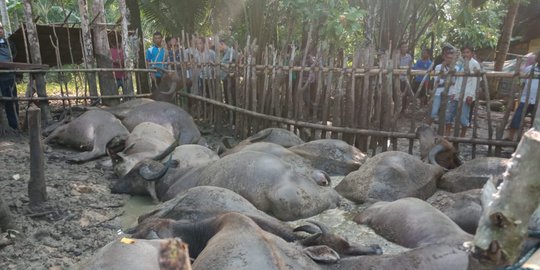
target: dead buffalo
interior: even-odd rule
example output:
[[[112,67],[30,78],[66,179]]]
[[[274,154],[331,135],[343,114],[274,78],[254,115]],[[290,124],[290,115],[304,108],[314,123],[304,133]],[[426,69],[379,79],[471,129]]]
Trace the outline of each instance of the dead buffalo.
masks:
[[[471,257],[467,249],[461,245],[433,244],[425,246],[397,254],[390,254],[378,256],[368,256],[344,258],[334,264],[319,264],[320,269],[329,270],[360,270],[364,269],[375,270],[386,270],[390,269],[411,270],[490,270],[494,268],[489,266],[484,266],[477,260]]]
[[[78,150],[86,150],[86,152],[71,155],[66,158],[70,161],[79,162],[88,161],[106,155],[106,144],[115,137],[120,136],[126,136],[130,133],[119,120],[110,113],[102,110],[92,110],[86,112],[72,121],[57,128],[44,140],[44,143],[50,143],[52,142],[71,147]]]
[[[177,142],[169,130],[157,124],[150,122],[143,122],[135,127],[129,135],[118,136],[111,139],[107,144],[107,152],[111,158],[113,165],[113,170],[117,176],[122,177],[132,170],[135,165],[141,161],[148,158],[156,160],[160,160],[175,149]]]
[[[191,116],[181,108],[173,104],[156,101],[147,103],[137,106],[130,110],[129,114],[124,117],[121,120],[128,130],[132,130],[141,123],[146,122],[151,122],[162,126],[169,130],[174,136],[178,140],[179,144],[187,144],[196,143],[200,140],[201,135]]]
[[[472,240],[472,235],[465,232],[449,218],[441,212],[426,202],[415,198],[404,198],[391,202],[378,202],[372,205],[360,213],[354,220],[361,224],[365,224],[374,229],[376,233],[397,244],[410,248],[415,248],[433,244],[440,244],[459,245],[467,241]]]
[[[341,199],[338,193],[332,188],[319,186],[315,181],[299,173],[292,169],[280,159],[270,154],[250,151],[242,151],[227,156],[195,171],[189,179],[180,179],[168,190],[168,197],[172,198],[176,194],[195,186],[209,185],[227,188],[239,194],[261,210],[282,220],[294,220],[315,215],[327,209],[336,207]],[[190,176],[186,174],[183,178]]]
[[[101,108],[104,110],[111,113],[120,119],[124,119],[133,109],[139,106],[147,103],[154,102],[154,100],[153,99],[145,98],[136,98],[138,99],[133,99],[117,105],[110,107]]]
[[[318,268],[313,260],[328,262],[335,262],[340,256],[332,247],[325,244],[334,245],[346,255],[380,254],[380,247],[356,247],[341,239],[342,243],[335,245],[335,238],[324,237],[329,234],[324,227],[319,226],[319,232],[297,244],[288,242],[275,231],[277,234],[267,232],[260,227],[250,218],[238,213],[227,213],[195,223],[162,219],[147,219],[137,227],[137,231],[132,236],[136,238],[161,237],[180,237],[190,245],[190,256],[195,258],[194,269],[255,269],[281,269],[286,268],[295,269]]]
[[[313,168],[310,161],[290,150],[280,145],[274,143],[264,142],[259,142],[247,145],[239,151],[252,151],[266,153],[273,155],[279,158],[287,164],[293,170],[306,177],[306,178],[313,179],[318,185],[325,186],[330,186],[330,178],[328,174],[324,171]]]
[[[474,189],[481,189],[488,180],[492,177],[503,179],[501,178],[506,169],[509,161],[509,159],[494,157],[481,157],[465,162],[459,167],[444,174],[438,182],[438,187],[441,189],[452,192],[459,192]]]
[[[285,129],[277,128],[267,128],[256,133],[245,139],[232,148],[230,149],[221,149],[222,153],[219,155],[224,156],[235,153],[241,150],[245,147],[254,143],[265,142],[277,144],[287,148],[304,143],[304,141],[291,131]]]
[[[419,139],[421,160],[425,160],[427,158],[429,163],[440,166],[446,169],[446,170],[450,170],[459,167],[463,163],[462,159],[457,151],[449,141],[442,137],[436,134],[434,130],[429,126],[422,126],[417,128],[416,133]]]
[[[191,265],[187,245],[178,238],[144,240],[146,239],[134,239],[124,238],[115,240],[98,250],[88,261],[84,262],[80,265],[79,269],[84,270],[100,270],[104,269],[113,270],[121,270],[125,269],[136,270],[162,270],[166,269],[185,270],[191,270]]]
[[[367,156],[358,149],[341,140],[331,139],[319,139],[291,147],[290,150],[308,160],[313,167],[332,175],[346,175],[351,172],[356,170],[367,160]]]
[[[177,147],[168,157],[164,158],[162,162],[152,159],[143,159],[133,166],[128,173],[118,179],[113,185],[111,189],[114,193],[122,193],[136,195],[149,195],[156,201],[160,200],[163,201],[169,199],[165,196],[171,184],[172,185],[191,169],[204,166],[214,161],[219,159],[216,153],[205,147],[200,145],[183,145]],[[132,156],[127,158],[133,160]]]
[[[179,76],[178,72],[169,70],[162,70],[162,75],[160,83],[157,87],[152,89],[152,94],[151,96],[153,100],[158,101],[168,102],[174,104],[176,103],[176,97],[177,91],[183,84],[180,76]]]
[[[457,193],[453,193],[442,191],[438,191],[426,201],[428,202],[446,215],[465,231],[471,234],[475,233],[477,228],[478,222],[482,213],[483,209],[481,202],[481,189],[475,189]]]
[[[190,189],[184,193],[169,201],[162,204],[157,210],[139,217],[139,224],[152,223],[152,219],[170,219],[185,222],[197,223],[203,220],[216,217],[231,212],[241,213],[251,219],[264,230],[280,237],[289,242],[297,241],[306,247],[310,246],[325,245],[330,247],[341,255],[348,256],[361,255],[369,253],[376,253],[380,251],[377,246],[364,247],[359,245],[352,244],[341,237],[332,233],[324,224],[313,222],[294,229],[287,224],[257,209],[248,201],[239,195],[227,189],[217,187],[205,186]],[[298,231],[303,231],[313,234],[307,237],[294,233]]]
[[[434,194],[436,190],[436,181],[442,174],[444,170],[440,167],[425,163],[416,157],[403,152],[395,151],[389,151],[378,154],[367,160],[358,170],[348,174],[336,187],[336,190],[345,197],[356,202],[361,203],[371,200],[380,200],[391,201],[406,197],[417,197],[422,199],[426,199]]]

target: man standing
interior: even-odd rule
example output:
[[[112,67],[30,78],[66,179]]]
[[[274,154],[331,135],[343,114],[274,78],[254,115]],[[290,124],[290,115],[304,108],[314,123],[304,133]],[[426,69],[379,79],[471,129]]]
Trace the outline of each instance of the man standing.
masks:
[[[411,55],[406,51],[408,51],[408,47],[407,43],[403,42],[402,41],[399,45],[400,55],[399,54],[400,59],[399,68],[409,68],[412,64],[413,60]],[[400,89],[402,97],[402,106],[401,113],[404,113],[408,106],[408,95],[406,89],[406,75],[400,75]],[[396,100],[395,96],[393,100]]]
[[[124,60],[123,51],[121,47],[119,46],[118,42],[113,42],[113,46],[111,49],[111,56],[113,64],[113,68],[123,68],[124,66]],[[113,72],[113,73],[116,80],[117,88],[117,89],[122,88],[123,95],[127,93],[124,90],[124,84],[126,77],[126,72],[122,71],[117,71]]]
[[[16,48],[14,43],[5,38],[5,34],[4,30],[3,25],[0,24],[0,62],[12,62],[16,54]],[[15,75],[12,73],[0,73],[0,87],[1,93],[3,97],[16,97],[15,79]],[[17,103],[16,101],[6,100],[4,101],[5,109],[9,126],[14,129],[18,129],[18,112],[16,111]]]
[[[196,49],[193,56],[196,63],[200,66],[199,68],[198,89],[197,94],[206,97],[210,98],[210,91],[213,80],[215,77],[216,73],[212,64],[216,63],[216,55],[215,51],[211,50],[208,45],[205,37],[198,37],[195,42],[196,46]]]
[[[166,50],[163,46],[163,37],[160,31],[153,34],[153,43],[151,47],[147,49],[146,56],[146,63],[148,68],[161,68],[166,69]],[[160,71],[149,73],[152,81],[152,87],[156,87],[160,84],[162,75]]]
[[[478,82],[478,77],[468,77],[464,89],[462,89],[462,83],[465,77],[458,77],[456,80],[455,87],[451,88],[449,92],[449,102],[447,107],[446,120],[446,135],[450,137],[453,122],[456,115],[461,91],[464,91],[464,97],[460,121],[462,127],[460,137],[464,137],[469,125],[469,117],[472,105],[476,97],[476,90]],[[461,50],[464,62],[463,65],[468,64],[469,73],[474,73],[480,71],[481,68],[479,63],[473,58],[473,48],[469,46],[464,46]],[[463,67],[456,67],[456,71],[465,71],[464,65]]]
[[[430,80],[429,75],[423,83],[422,82],[424,75],[417,75],[413,83],[413,91],[420,91],[419,97],[420,97],[422,107],[427,105],[427,89],[429,88]],[[428,70],[431,66],[432,62],[430,56],[431,58],[431,52],[429,48],[424,48],[421,55],[421,59],[418,59],[413,67],[414,70]]]
[[[234,78],[230,76],[229,69],[221,66],[220,74],[220,78],[223,84],[224,96],[226,103],[232,105],[236,105],[235,81]],[[220,51],[223,55],[222,57],[221,64],[234,64],[236,59],[236,53],[233,48],[228,46],[224,40],[220,40],[220,48],[219,46]]]
[[[445,86],[445,81],[451,68],[451,65],[455,56],[453,50],[447,49],[449,50],[445,50],[442,63],[435,66],[434,72],[436,76],[434,78],[434,92],[432,97],[433,101],[431,110],[430,117],[427,122],[428,125],[430,125],[434,122],[439,122],[438,116],[441,103],[441,95],[444,90]],[[452,89],[454,86],[454,77],[449,83],[449,92],[453,91]]]
[[[522,93],[518,107],[515,111],[512,118],[509,128],[508,137],[505,138],[505,140],[513,140],[516,132],[520,127],[521,118],[523,113],[527,114],[531,113],[532,117],[535,118],[536,104],[539,85],[540,63],[540,51],[536,53],[536,64],[531,65],[527,67],[522,70],[522,75],[527,75],[528,77],[532,71],[534,73],[532,79],[526,79],[523,88]],[[525,107],[528,96],[528,105],[526,109]],[[530,93],[527,92],[530,87]],[[532,118],[531,122],[535,122]]]

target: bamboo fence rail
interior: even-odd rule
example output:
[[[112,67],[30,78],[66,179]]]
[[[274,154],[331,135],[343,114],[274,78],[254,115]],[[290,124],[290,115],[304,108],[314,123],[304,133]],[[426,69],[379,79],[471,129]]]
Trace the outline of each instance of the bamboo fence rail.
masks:
[[[228,63],[197,63],[191,57],[176,63],[168,62],[169,68],[177,71],[183,84],[172,102],[180,105],[193,116],[195,120],[212,126],[219,132],[231,131],[239,140],[267,127],[282,127],[293,131],[306,140],[325,138],[341,139],[366,152],[376,152],[398,149],[398,145],[408,144],[408,152],[413,153],[417,141],[416,128],[424,122],[423,116],[428,114],[431,108],[418,105],[419,89],[413,89],[412,79],[419,76],[426,80],[443,74],[396,66],[395,56],[375,54],[372,48],[359,49],[352,57],[333,55],[329,48],[321,45],[309,52],[293,47],[287,54],[268,45],[261,55],[253,53],[258,49],[254,42],[248,41],[249,46],[240,51],[236,60]],[[447,139],[457,145],[470,146],[472,159],[479,154],[500,156],[504,151],[512,153],[519,139],[511,141],[503,140],[504,130],[518,94],[522,91],[531,92],[518,86],[519,80],[531,80],[530,74],[520,74],[516,72],[465,71],[452,73],[448,76],[478,77],[477,97],[482,96],[486,103],[481,118],[475,108],[472,119],[472,130],[464,137],[458,137],[459,127]],[[82,74],[94,76],[101,72],[130,71],[135,76],[147,76],[156,69],[118,68],[51,68],[47,69],[32,69],[0,70],[0,73],[56,73],[64,75],[74,74],[80,84],[74,92],[64,81],[61,96],[41,97],[0,98],[0,100],[16,100],[24,102],[55,100],[77,100],[122,99],[150,97],[150,94],[141,94],[110,96],[92,96],[85,94],[88,82]],[[506,112],[501,116],[494,117],[490,109],[492,105],[488,81],[493,79],[513,79],[512,89],[504,101]],[[400,113],[404,97],[412,101],[407,116]],[[206,79],[196,79],[201,70],[211,70]],[[228,77],[226,91],[220,77],[225,69]],[[520,118],[520,127],[526,128],[527,118],[523,114]],[[405,78],[405,90],[400,89],[400,76]],[[440,110],[440,119],[445,119],[446,110]],[[439,133],[443,134],[444,125],[439,122]],[[463,98],[459,97],[458,109],[463,106]],[[150,92],[143,89],[137,89],[137,93]],[[463,84],[455,87],[462,87],[467,83],[465,78]],[[189,41],[187,36],[181,40]]]

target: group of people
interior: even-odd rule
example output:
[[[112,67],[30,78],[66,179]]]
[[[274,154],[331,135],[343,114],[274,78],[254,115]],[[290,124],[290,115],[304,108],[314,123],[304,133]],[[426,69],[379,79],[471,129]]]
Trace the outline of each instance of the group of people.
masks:
[[[433,70],[435,75],[432,80],[429,76],[423,76],[419,75],[415,77],[412,83],[412,87],[413,91],[420,91],[419,96],[421,105],[426,106],[428,103],[428,93],[432,100],[432,104],[427,121],[428,125],[439,121],[439,113],[441,106],[441,95],[447,85],[448,89],[448,103],[446,107],[445,132],[447,136],[451,135],[454,120],[457,114],[459,99],[463,90],[463,102],[461,114],[459,121],[462,126],[460,136],[465,136],[467,129],[470,125],[470,121],[472,116],[472,109],[476,96],[476,89],[479,82],[478,77],[452,77],[448,75],[453,64],[456,72],[466,71],[465,65],[468,65],[468,71],[474,73],[481,70],[480,64],[473,57],[474,49],[468,45],[461,48],[461,54],[462,58],[456,60],[456,50],[453,46],[449,45],[443,47],[441,56],[433,62],[431,59],[431,50],[427,48],[422,49],[421,58],[413,64],[412,58],[407,52],[408,47],[406,43],[401,43],[399,47],[400,51],[400,66],[411,66],[415,70]],[[405,85],[406,75],[401,75],[401,91],[405,91]],[[404,94],[402,112],[406,109],[409,101]]]
[[[416,76],[412,83],[413,92],[418,90],[421,103],[425,107],[428,103],[428,92],[432,101],[426,123],[431,124],[440,121],[439,114],[441,107],[441,95],[447,86],[448,102],[446,106],[445,120],[445,135],[449,137],[452,133],[453,123],[458,112],[459,98],[463,96],[462,108],[459,121],[461,128],[460,136],[464,137],[471,124],[476,97],[476,91],[481,78],[474,76],[449,76],[452,65],[456,72],[462,72],[467,71],[474,74],[481,70],[480,64],[474,57],[474,49],[470,46],[466,45],[461,48],[461,57],[456,60],[456,48],[450,45],[443,46],[441,55],[432,62],[431,57],[431,51],[426,48],[422,50],[421,58],[413,64],[412,58],[407,52],[407,44],[403,43],[400,46],[400,66],[411,66],[415,70],[433,70],[435,75],[431,80],[428,76]],[[527,97],[529,101],[525,114],[532,114],[533,118],[538,88],[538,77],[531,80],[524,80],[520,104],[515,111],[508,129],[508,135],[506,139],[512,140],[519,127]],[[529,74],[534,67],[534,73],[540,74],[538,52],[533,61],[528,61],[529,65],[521,69],[522,74]],[[406,77],[401,75],[401,88],[404,92]],[[403,103],[403,111],[407,108],[408,100],[404,94]]]
[[[159,32],[153,33],[153,45],[146,50],[146,62],[148,68],[169,69],[178,70],[182,62],[190,64],[184,69],[185,73],[184,76],[187,80],[188,92],[209,97],[211,86],[214,80],[219,78],[223,86],[224,94],[224,101],[229,104],[235,104],[234,77],[223,67],[217,68],[212,64],[227,64],[234,63],[237,57],[237,53],[231,45],[226,40],[219,40],[217,48],[222,58],[218,60],[215,48],[206,37],[198,37],[194,38],[191,47],[183,48],[176,37],[168,37],[163,40],[163,35]],[[157,87],[161,80],[162,72],[159,70],[150,74],[153,87]]]

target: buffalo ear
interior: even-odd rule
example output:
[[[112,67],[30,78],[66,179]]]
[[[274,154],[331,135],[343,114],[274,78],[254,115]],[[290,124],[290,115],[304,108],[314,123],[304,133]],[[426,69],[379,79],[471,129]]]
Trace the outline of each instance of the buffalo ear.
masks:
[[[158,162],[151,160],[145,160],[143,165],[139,168],[139,175],[144,179],[148,181],[154,181],[156,180],[163,175],[163,170],[167,167],[159,162]]]
[[[339,261],[340,257],[339,255],[336,251],[329,247],[325,245],[319,245],[317,246],[312,246],[304,248],[303,251],[306,255],[312,259],[317,262],[328,263],[335,263]]]

